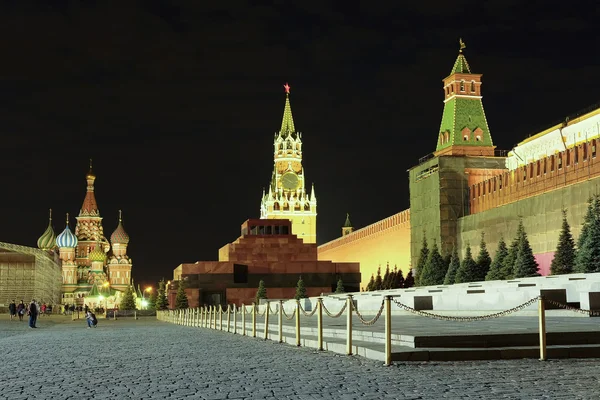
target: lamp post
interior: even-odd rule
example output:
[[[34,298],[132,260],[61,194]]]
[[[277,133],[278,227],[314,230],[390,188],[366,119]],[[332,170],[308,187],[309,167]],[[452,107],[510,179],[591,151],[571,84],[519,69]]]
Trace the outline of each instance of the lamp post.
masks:
[[[151,296],[152,288],[153,287],[148,287],[144,289],[144,293],[149,293],[149,297]],[[147,300],[145,306],[147,307],[149,303]]]
[[[110,284],[107,280],[107,282],[104,282],[103,285],[104,291],[106,291],[106,297],[102,295],[99,296],[100,301],[105,300],[104,308],[105,312],[104,312],[106,317],[108,309],[107,302],[108,304],[108,298],[110,295]]]

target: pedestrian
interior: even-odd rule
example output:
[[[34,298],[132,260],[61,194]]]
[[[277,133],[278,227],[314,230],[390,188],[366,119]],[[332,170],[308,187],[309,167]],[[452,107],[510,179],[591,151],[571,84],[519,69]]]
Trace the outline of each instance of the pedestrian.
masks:
[[[9,305],[9,310],[11,322],[17,313],[17,306],[14,299]]]
[[[26,307],[23,300],[21,300],[19,304],[17,306],[17,313],[20,321],[23,321],[23,317],[26,311]]]
[[[45,302],[43,302],[41,306],[41,311],[40,316],[44,316],[45,315],[47,310],[47,306]]]
[[[95,320],[95,316],[88,308],[88,310],[86,313],[86,319],[88,327],[89,328],[95,327],[94,320]]]
[[[36,328],[36,324],[38,313],[38,309],[34,298],[29,305],[28,309],[27,310],[27,314],[29,317],[29,327],[32,328]]]

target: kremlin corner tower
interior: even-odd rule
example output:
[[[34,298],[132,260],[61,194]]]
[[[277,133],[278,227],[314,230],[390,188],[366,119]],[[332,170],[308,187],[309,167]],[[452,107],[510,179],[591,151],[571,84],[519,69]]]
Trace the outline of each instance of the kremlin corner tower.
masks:
[[[316,231],[317,201],[313,184],[309,195],[307,191],[304,170],[302,163],[302,134],[295,129],[290,102],[290,85],[284,85],[286,96],[282,122],[280,130],[274,134],[274,165],[270,184],[267,192],[263,191],[260,210],[261,219],[289,219],[292,223],[292,232],[305,243],[316,243]]]
[[[58,252],[62,267],[62,280],[63,304],[87,305],[91,307],[110,307],[119,303],[121,294],[131,283],[132,260],[127,256],[127,247],[130,239],[123,227],[122,214],[120,210],[118,224],[109,241],[104,235],[102,221],[95,197],[94,188],[95,177],[90,164],[90,169],[86,176],[87,189],[83,204],[77,217],[74,232],[70,228],[69,213],[66,214],[66,227],[57,237],[52,227],[52,214],[50,209],[49,225],[37,242],[39,249],[51,252]]]

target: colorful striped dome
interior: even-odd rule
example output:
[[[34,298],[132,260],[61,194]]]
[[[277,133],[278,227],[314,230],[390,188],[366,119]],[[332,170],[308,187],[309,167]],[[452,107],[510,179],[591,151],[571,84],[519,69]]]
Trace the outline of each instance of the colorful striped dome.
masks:
[[[50,222],[47,228],[41,237],[37,241],[38,248],[45,250],[50,250],[56,247],[56,236]]]
[[[111,242],[113,245],[116,244],[128,244],[130,239],[129,238],[123,227],[121,215],[121,211],[119,209],[119,222],[118,226],[111,236]]]
[[[78,241],[76,237],[70,230],[68,224],[65,229],[56,239],[56,243],[59,248],[75,248],[77,245]]]
[[[95,249],[90,252],[89,256],[89,260],[93,262],[96,261],[100,262],[104,262],[106,258],[106,254],[102,251],[101,245],[97,245]]]

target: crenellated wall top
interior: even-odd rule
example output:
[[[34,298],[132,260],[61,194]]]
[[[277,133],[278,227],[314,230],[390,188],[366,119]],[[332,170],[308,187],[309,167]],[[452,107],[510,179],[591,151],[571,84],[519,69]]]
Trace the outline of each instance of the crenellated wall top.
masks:
[[[356,241],[398,226],[405,226],[406,224],[410,224],[410,209],[406,209],[398,213],[379,221],[358,230],[336,239],[318,246],[318,251],[321,252],[333,249]]]

